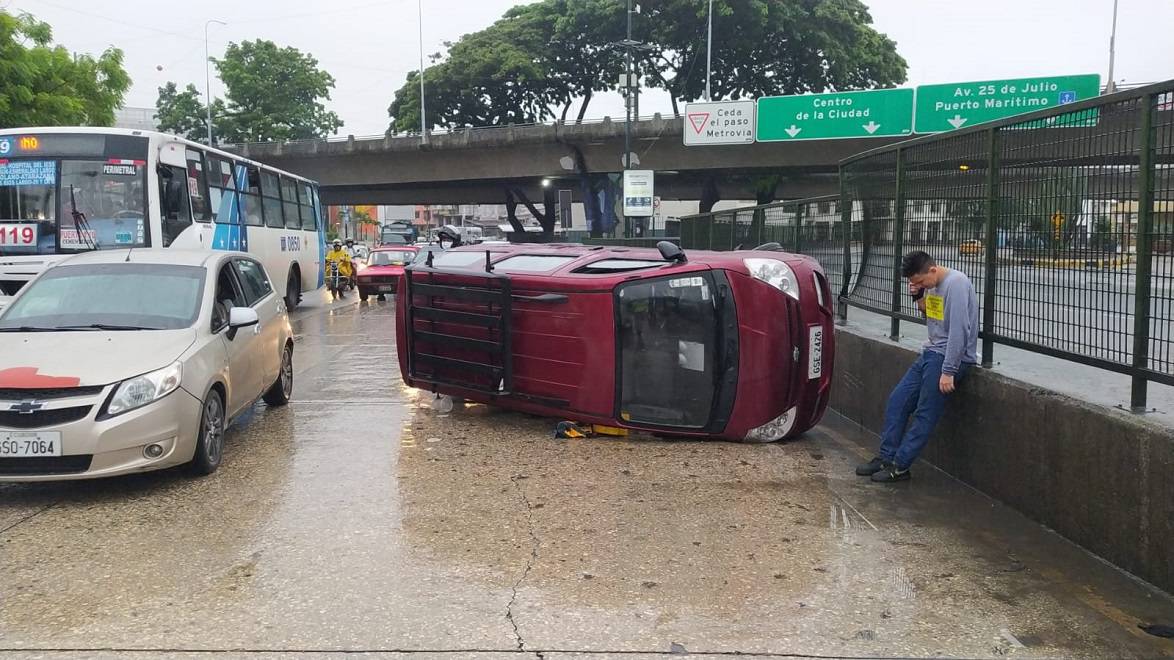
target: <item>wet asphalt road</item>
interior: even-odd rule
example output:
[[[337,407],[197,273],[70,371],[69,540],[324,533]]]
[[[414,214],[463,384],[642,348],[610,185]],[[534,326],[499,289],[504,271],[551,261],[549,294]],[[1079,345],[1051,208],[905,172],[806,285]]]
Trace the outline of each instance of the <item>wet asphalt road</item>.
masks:
[[[296,312],[296,394],[290,407],[269,410],[262,403],[230,433],[221,471],[201,480],[170,472],[92,482],[0,486],[0,657],[315,657],[337,652],[392,658],[647,658],[687,651],[697,657],[780,656],[1174,657],[1174,642],[1142,634],[1136,623],[1174,623],[1174,603],[990,500],[923,466],[910,483],[877,487],[852,475],[851,466],[868,455],[855,428],[834,419],[797,442],[766,446],[655,440],[552,440],[553,422],[472,406],[441,416],[397,377],[391,302],[308,306]]]

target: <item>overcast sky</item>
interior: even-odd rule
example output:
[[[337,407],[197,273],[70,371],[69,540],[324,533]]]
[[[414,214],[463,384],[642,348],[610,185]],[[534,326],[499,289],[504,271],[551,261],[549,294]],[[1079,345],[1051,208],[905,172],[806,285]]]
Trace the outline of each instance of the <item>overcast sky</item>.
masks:
[[[345,121],[341,134],[382,134],[388,123],[386,108],[408,72],[419,67],[417,0],[307,2],[303,0],[203,0],[199,2],[161,2],[157,0],[0,0],[0,7],[13,12],[26,11],[53,25],[55,40],[75,51],[99,52],[110,44],[123,48],[133,85],[125,100],[127,106],[154,107],[158,87],[170,80],[204,89],[204,25],[209,18],[225,21],[228,26],[210,25],[210,50],[217,57],[229,41],[263,38],[311,53],[338,81],[328,106]],[[910,84],[1084,73],[1106,74],[1113,0],[870,0],[875,26],[894,39],[909,65]],[[1120,0],[1116,74],[1118,82],[1151,82],[1174,77],[1174,0]],[[515,3],[508,0],[423,0],[425,52],[439,51],[443,42],[487,26]],[[594,99],[587,115],[621,117],[624,107],[616,94]],[[641,114],[671,111],[666,94],[651,92],[641,98]]]

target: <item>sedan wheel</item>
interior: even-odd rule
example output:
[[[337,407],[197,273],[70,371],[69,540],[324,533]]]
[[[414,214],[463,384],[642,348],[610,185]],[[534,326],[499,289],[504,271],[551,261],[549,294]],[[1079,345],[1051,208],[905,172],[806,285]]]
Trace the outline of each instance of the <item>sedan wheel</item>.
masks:
[[[223,401],[219,393],[213,389],[208,395],[204,403],[196,449],[193,459],[190,465],[192,471],[197,474],[204,475],[210,474],[216,470],[221,462],[223,455],[225,420]]]
[[[263,399],[269,406],[280,406],[288,403],[292,395],[294,376],[292,360],[292,347],[287,345],[283,351],[278,378],[264,394]]]

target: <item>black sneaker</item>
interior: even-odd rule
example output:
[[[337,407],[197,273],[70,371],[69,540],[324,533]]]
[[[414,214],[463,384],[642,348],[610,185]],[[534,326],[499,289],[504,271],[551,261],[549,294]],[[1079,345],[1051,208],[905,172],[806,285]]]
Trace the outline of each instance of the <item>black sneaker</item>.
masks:
[[[908,480],[912,477],[909,469],[900,470],[895,464],[889,463],[882,469],[871,476],[872,482],[885,483],[890,483]]]
[[[878,456],[867,463],[858,465],[855,471],[856,475],[861,476],[870,476],[888,467],[891,467],[891,464]]]

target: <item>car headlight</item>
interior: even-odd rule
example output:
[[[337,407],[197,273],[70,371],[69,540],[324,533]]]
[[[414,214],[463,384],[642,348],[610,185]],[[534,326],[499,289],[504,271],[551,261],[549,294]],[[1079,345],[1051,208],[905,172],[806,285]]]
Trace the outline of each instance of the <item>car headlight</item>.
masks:
[[[800,294],[798,282],[792,269],[785,263],[779,260],[764,258],[748,258],[743,260],[752,277],[760,280],[778,289],[795,300],[799,300]]]
[[[126,380],[119,384],[106,407],[106,416],[114,416],[144,406],[169,394],[179,387],[182,377],[182,366],[180,362],[175,362],[167,367]]]
[[[761,426],[751,430],[745,435],[745,440],[749,442],[771,442],[785,437],[793,428],[798,411],[798,407],[792,407],[780,416]]]

